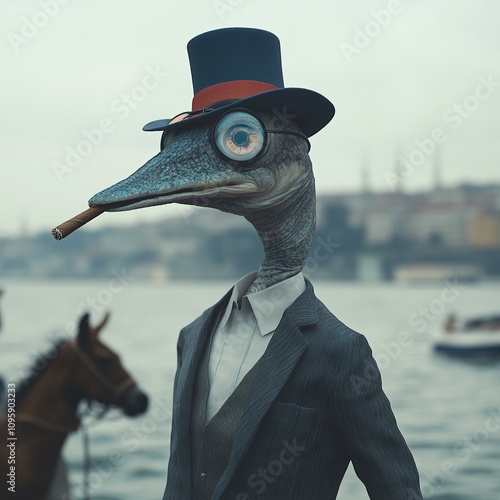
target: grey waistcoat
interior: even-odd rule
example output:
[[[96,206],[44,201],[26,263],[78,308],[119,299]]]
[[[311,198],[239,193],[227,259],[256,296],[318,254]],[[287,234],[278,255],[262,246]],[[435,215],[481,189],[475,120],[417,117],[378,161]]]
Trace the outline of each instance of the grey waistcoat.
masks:
[[[253,381],[258,363],[249,371],[223,405],[210,421],[206,424],[206,405],[209,391],[208,364],[211,345],[211,340],[206,347],[197,373],[193,395],[191,422],[191,466],[193,495],[195,500],[209,500],[212,496],[218,481],[225,469],[228,462],[236,429],[242,415],[249,391]]]

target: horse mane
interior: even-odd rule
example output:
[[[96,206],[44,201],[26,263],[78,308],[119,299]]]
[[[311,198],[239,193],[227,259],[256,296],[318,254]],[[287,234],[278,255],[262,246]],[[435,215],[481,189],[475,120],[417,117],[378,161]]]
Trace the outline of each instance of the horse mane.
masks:
[[[20,405],[35,383],[46,371],[56,359],[63,345],[68,342],[68,338],[61,337],[55,339],[51,342],[51,346],[37,356],[31,364],[27,375],[16,384],[16,405]],[[54,350],[56,351],[56,355],[53,354]]]

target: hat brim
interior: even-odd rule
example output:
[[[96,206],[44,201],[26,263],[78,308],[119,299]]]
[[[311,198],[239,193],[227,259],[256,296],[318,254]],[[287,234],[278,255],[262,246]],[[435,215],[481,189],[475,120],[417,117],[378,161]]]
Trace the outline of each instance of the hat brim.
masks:
[[[329,123],[335,113],[334,105],[326,98],[315,91],[299,88],[283,88],[264,92],[234,101],[217,109],[185,119],[169,125],[170,119],[163,119],[150,122],[143,127],[143,131],[161,131],[188,128],[207,120],[215,118],[234,108],[243,107],[255,112],[274,112],[278,121],[296,123],[307,137],[311,137]]]

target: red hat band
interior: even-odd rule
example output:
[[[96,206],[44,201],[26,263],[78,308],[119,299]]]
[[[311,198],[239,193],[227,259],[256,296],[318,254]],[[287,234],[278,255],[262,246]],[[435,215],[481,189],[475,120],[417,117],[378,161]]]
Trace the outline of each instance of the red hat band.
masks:
[[[203,109],[210,105],[220,101],[235,99],[243,99],[263,92],[277,89],[277,86],[264,82],[252,80],[234,80],[215,84],[201,90],[193,96],[192,105],[192,111]]]

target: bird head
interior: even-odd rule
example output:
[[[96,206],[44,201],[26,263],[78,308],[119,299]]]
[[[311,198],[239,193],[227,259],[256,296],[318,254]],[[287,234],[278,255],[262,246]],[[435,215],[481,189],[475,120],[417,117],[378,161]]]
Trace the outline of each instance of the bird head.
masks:
[[[208,207],[251,218],[253,212],[272,209],[277,206],[283,207],[292,202],[314,183],[308,152],[310,142],[294,122],[272,112],[255,113],[243,108],[236,108],[216,117],[204,120],[190,126],[172,127],[163,134],[160,152],[127,178],[97,194],[89,201],[90,205],[111,205],[109,211],[124,211],[151,206],[175,203]],[[189,121],[189,117],[185,117],[183,121]]]
[[[90,206],[99,206],[107,211],[126,211],[145,207],[175,203],[208,207],[243,216],[254,225],[264,245],[265,257],[252,290],[263,288],[300,271],[309,251],[315,224],[315,202],[314,181],[309,154],[309,138],[324,127],[333,117],[335,110],[333,104],[323,96],[311,90],[299,88],[284,88],[279,38],[267,31],[244,28],[226,28],[202,34],[192,39],[188,44],[194,94],[191,111],[182,113],[174,118],[154,121],[143,127],[147,131],[163,131],[160,152],[127,178],[95,195],[89,202]]]
[[[88,204],[108,206],[107,211],[121,211],[171,203],[178,203],[211,207],[248,217],[253,212],[290,202],[304,187],[312,183],[312,173],[308,156],[309,144],[308,138],[325,126],[334,115],[334,107],[328,99],[314,91],[300,88],[284,88],[279,39],[273,34],[262,30],[246,28],[224,28],[199,35],[188,42],[188,49],[194,92],[192,111],[182,113],[171,119],[157,120],[146,125],[145,131],[162,131],[161,151],[129,177],[94,196]]]

